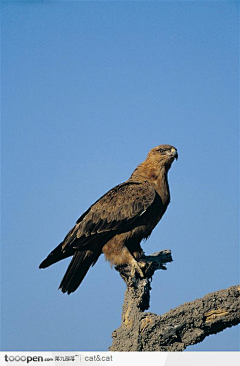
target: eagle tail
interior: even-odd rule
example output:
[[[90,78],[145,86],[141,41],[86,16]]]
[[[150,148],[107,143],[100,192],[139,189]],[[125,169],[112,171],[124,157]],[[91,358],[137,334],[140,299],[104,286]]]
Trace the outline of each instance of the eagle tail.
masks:
[[[95,264],[98,258],[101,253],[97,253],[93,252],[90,250],[86,250],[84,251],[77,251],[74,255],[60,284],[59,289],[64,293],[68,292],[67,293],[69,294],[75,291],[79,286],[83,280],[90,267],[90,266]]]
[[[70,256],[74,254],[74,252],[70,250],[66,251],[68,252],[63,252],[62,249],[62,244],[64,243],[60,243],[47,257],[47,258],[43,260],[39,266],[40,269],[46,268],[55,263]]]

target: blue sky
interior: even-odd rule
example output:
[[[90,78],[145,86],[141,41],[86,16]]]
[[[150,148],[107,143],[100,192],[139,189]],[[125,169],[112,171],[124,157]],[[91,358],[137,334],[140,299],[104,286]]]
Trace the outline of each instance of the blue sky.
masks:
[[[178,147],[179,160],[174,163],[169,173],[171,203],[163,219],[143,247],[146,253],[171,248],[174,261],[167,269],[154,275],[150,311],[162,314],[183,303],[239,283],[238,196],[239,114],[238,65],[238,1],[213,2],[109,1],[4,1],[2,5],[2,276],[2,350],[106,350],[111,344],[111,334],[120,324],[125,286],[117,274],[102,257],[88,274],[81,286],[72,296],[66,296],[57,289],[68,263],[68,259],[45,270],[38,270],[39,263],[62,239],[78,218],[98,197],[115,185],[127,179],[138,164],[143,161],[151,148],[163,143]],[[239,350],[239,327],[233,327],[187,350]]]

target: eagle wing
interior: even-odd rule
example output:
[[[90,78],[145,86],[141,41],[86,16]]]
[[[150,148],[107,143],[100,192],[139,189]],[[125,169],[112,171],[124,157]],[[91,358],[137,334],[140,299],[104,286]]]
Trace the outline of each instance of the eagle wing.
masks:
[[[127,182],[119,185],[110,190],[97,201],[78,219],[76,224],[72,230],[67,235],[62,243],[62,248],[63,252],[72,249],[78,250],[85,249],[97,236],[98,238],[105,236],[111,232],[114,236],[118,232],[129,231],[136,219],[142,215],[151,205],[154,201],[156,194],[156,192],[152,186],[147,182],[140,183],[136,182]]]
[[[128,181],[118,185],[109,191],[98,200],[77,220],[76,224],[69,232],[64,239],[47,257],[38,267],[45,268],[63,259],[74,255],[76,251],[83,251],[92,250],[100,254],[104,244],[114,236],[119,233],[131,230],[137,225],[136,220],[147,211],[154,201],[157,194],[153,187],[147,182],[136,182]]]

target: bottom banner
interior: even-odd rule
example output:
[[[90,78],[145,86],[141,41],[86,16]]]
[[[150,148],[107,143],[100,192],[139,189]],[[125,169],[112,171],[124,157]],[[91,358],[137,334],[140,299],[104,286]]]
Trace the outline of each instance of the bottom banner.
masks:
[[[162,366],[192,366],[194,363],[194,366],[205,366],[212,365],[215,361],[220,366],[226,366],[228,365],[235,366],[240,366],[240,352],[234,352],[171,352],[113,352],[81,352],[79,351],[73,352],[15,352],[2,351],[0,354],[0,365],[12,366],[17,365],[21,366],[23,365],[60,366],[92,365],[90,366],[98,365],[125,366],[137,364],[139,366],[153,365]]]

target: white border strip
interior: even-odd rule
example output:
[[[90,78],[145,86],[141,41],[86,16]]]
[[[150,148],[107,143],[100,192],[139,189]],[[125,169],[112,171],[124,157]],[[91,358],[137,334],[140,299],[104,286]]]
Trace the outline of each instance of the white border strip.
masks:
[[[44,366],[77,366],[75,365],[92,366],[101,365],[108,366],[126,366],[130,365],[147,366],[203,366],[214,365],[215,362],[218,366],[240,366],[240,352],[78,352],[80,351],[72,352],[18,352],[2,351],[0,354],[0,366],[7,366],[39,365]]]

